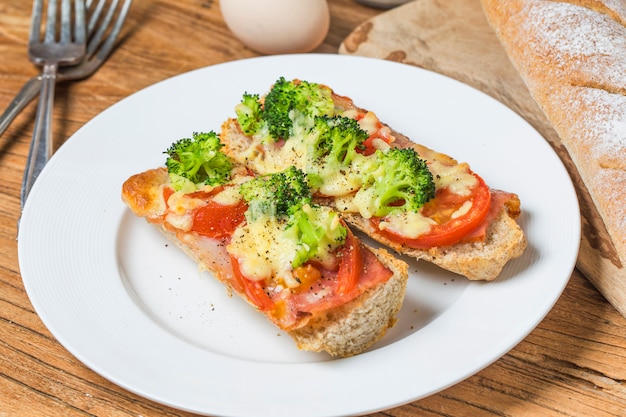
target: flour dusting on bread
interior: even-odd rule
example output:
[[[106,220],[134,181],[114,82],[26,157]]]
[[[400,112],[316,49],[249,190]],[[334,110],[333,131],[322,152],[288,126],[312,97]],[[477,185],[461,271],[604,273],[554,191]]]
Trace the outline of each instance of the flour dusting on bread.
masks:
[[[509,57],[527,85],[532,96],[546,114],[572,158],[596,205],[623,265],[626,261],[626,3],[620,0],[573,0],[563,1],[511,0],[504,2],[497,0],[481,0],[486,15]]]

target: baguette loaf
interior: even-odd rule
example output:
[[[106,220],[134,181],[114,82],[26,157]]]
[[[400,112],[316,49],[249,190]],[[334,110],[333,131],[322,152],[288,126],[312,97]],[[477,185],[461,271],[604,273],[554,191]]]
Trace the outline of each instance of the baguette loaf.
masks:
[[[392,256],[384,249],[365,248],[372,252],[393,274],[386,280],[366,290],[355,298],[342,305],[317,312],[300,320],[295,328],[284,329],[295,341],[300,349],[318,352],[325,351],[332,355],[345,357],[360,354],[385,335],[387,329],[395,324],[397,314],[403,302],[408,278],[408,265]],[[163,216],[165,205],[163,197],[163,188],[169,181],[167,172],[163,169],[153,169],[130,177],[122,186],[122,198],[136,216],[146,219],[153,225],[169,240],[180,248],[203,269],[211,272],[216,278],[227,286],[229,293],[237,292],[232,285],[234,272],[224,241],[212,239],[192,233],[175,232],[171,226],[160,220]],[[244,295],[243,298],[256,308]]]
[[[622,269],[626,261],[626,3],[620,0],[578,0],[556,1],[520,0],[481,0],[484,11],[510,59],[527,85],[530,92],[556,130],[569,153],[597,207],[615,247]]]

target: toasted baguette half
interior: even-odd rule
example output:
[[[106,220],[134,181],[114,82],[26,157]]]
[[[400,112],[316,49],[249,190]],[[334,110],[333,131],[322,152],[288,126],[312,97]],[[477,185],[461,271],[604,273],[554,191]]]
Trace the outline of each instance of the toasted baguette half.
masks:
[[[325,351],[334,356],[348,357],[362,353],[383,337],[388,329],[393,326],[404,299],[408,274],[408,264],[395,258],[384,249],[369,248],[362,244],[363,248],[372,252],[392,274],[387,280],[369,288],[345,304],[318,312],[308,316],[293,328],[284,329],[295,341],[299,349],[317,352]],[[122,198],[135,215],[145,219],[154,226],[170,241],[180,248],[203,269],[209,271],[224,284],[230,294],[234,293],[239,295],[256,308],[245,295],[238,292],[232,285],[234,272],[226,248],[226,242],[175,229],[165,222],[161,220],[166,209],[166,202],[163,197],[163,190],[169,183],[169,177],[165,169],[159,168],[134,175],[124,182],[122,189]]]
[[[414,249],[395,243],[375,232],[368,220],[355,213],[341,213],[346,221],[375,240],[393,249],[399,253],[430,262],[444,269],[466,277],[471,280],[493,280],[498,277],[504,266],[512,259],[520,256],[528,246],[524,232],[515,220],[519,212],[511,209],[505,204],[499,208],[499,212],[494,214],[486,232],[485,240],[479,242],[461,243],[443,247],[434,247],[427,249]],[[255,150],[256,145],[253,139],[243,134],[236,119],[229,119],[222,125],[221,140],[224,145],[224,152],[241,164],[246,165],[254,171],[267,173],[263,158],[263,152]],[[395,146],[406,147],[413,147],[420,155],[435,152],[425,147],[414,143],[405,136],[392,130]],[[448,156],[437,152],[437,158],[457,162]],[[330,199],[326,202],[332,205],[334,201]]]
[[[375,234],[373,228],[367,220],[358,215],[348,214],[344,215],[346,221],[358,229],[371,236],[376,236],[376,240],[400,253],[435,264],[447,270],[464,276],[471,280],[484,280],[489,281],[495,279],[500,273],[507,262],[512,258],[520,256],[526,247],[526,240],[521,229],[514,219],[508,213],[504,207],[488,228],[485,240],[481,242],[461,243],[445,247],[435,247],[425,250],[415,249],[400,245],[379,235]]]

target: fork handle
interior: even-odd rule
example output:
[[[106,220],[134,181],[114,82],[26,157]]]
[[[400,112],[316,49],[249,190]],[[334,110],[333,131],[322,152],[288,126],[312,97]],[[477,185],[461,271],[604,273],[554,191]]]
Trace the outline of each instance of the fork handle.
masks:
[[[41,89],[42,81],[41,75],[38,75],[27,81],[11,103],[9,105],[5,111],[0,117],[0,137],[13,120],[28,104],[31,101],[38,95]]]
[[[35,122],[34,130],[24,174],[21,193],[21,208],[23,209],[28,195],[34,183],[51,156],[53,151],[52,134],[51,135],[52,115],[57,68],[57,64],[45,64],[43,70],[41,78],[41,89]]]

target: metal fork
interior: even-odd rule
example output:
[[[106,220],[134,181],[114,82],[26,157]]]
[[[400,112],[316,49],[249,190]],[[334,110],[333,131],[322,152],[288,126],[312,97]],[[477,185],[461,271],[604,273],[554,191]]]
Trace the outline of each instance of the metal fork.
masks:
[[[35,64],[43,66],[41,91],[32,140],[23,178],[21,197],[22,209],[33,184],[41,170],[52,154],[53,149],[51,125],[57,71],[59,66],[71,64],[78,62],[84,58],[86,49],[85,13],[83,0],[75,0],[73,12],[70,0],[62,0],[60,16],[57,16],[57,0],[48,0],[45,24],[42,25],[44,10],[43,0],[34,0],[29,41],[29,57]],[[45,29],[41,40],[41,27]],[[57,28],[57,20],[61,22]]]
[[[85,5],[88,17],[87,34],[88,39],[87,52],[84,60],[77,64],[60,68],[56,78],[56,82],[77,80],[90,77],[108,57],[115,45],[116,40],[120,32],[133,0],[124,0],[120,7],[120,0],[112,0],[108,8],[104,9],[108,0],[98,0],[97,4],[94,0],[87,0]],[[28,80],[0,117],[0,137],[14,119],[40,92],[42,81],[42,74]]]

